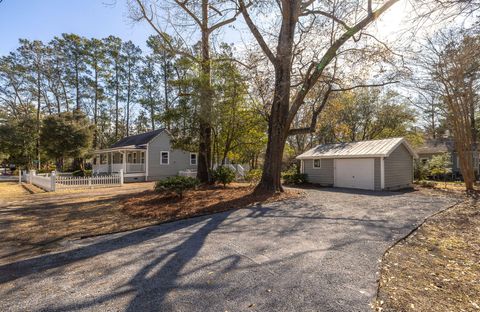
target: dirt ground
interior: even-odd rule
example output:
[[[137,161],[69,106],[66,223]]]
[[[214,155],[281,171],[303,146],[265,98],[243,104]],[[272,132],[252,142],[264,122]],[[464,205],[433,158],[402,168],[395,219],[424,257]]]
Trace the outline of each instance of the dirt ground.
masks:
[[[468,200],[431,218],[408,238],[402,241],[385,254],[383,261],[378,298],[376,303],[378,311],[480,311],[480,203],[475,200]]]
[[[243,183],[233,183],[224,188],[223,186],[203,187],[185,192],[182,199],[177,197],[160,195],[154,191],[150,190],[142,193],[135,197],[128,198],[121,202],[122,207],[125,212],[131,216],[153,218],[160,221],[178,220],[187,217],[195,216],[228,210],[234,208],[240,208],[254,203],[273,201],[300,196],[301,192],[288,189],[282,194],[277,194],[272,197],[269,195],[255,195],[252,193],[253,189],[250,185]]]
[[[267,200],[269,198],[257,198],[249,196],[252,188],[248,185],[238,185],[210,190],[202,189],[192,192],[187,192],[182,201],[166,200],[152,191],[154,183],[141,183],[127,184],[123,187],[88,190],[62,191],[54,193],[48,193],[42,192],[31,194],[23,187],[15,183],[3,182],[0,185],[0,252],[0,265],[21,259],[52,251],[60,247],[65,240],[77,239],[86,237],[136,229],[163,222],[245,206],[254,202]]]

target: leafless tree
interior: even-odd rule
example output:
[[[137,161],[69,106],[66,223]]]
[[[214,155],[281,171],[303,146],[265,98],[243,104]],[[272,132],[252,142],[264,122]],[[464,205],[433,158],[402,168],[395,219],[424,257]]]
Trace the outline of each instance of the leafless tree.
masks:
[[[333,76],[328,67],[341,53],[359,48],[354,44],[348,45],[349,42],[360,44],[362,38],[368,37],[364,30],[399,0],[387,0],[375,5],[372,1],[332,1],[302,0],[254,1],[238,0],[241,12],[249,29],[271,66],[275,75],[273,87],[273,96],[270,101],[268,141],[262,178],[256,191],[278,192],[283,190],[280,179],[282,156],[288,135],[311,132],[311,126],[304,129],[291,129],[292,124],[300,110],[319,81],[328,79]]]
[[[437,34],[434,39],[429,40],[425,53],[423,65],[427,68],[440,93],[448,113],[448,123],[452,130],[460,165],[460,169],[465,182],[467,191],[473,190],[475,178],[473,164],[473,154],[477,152],[477,130],[475,116],[478,106],[478,97],[480,73],[480,38],[476,35],[471,35],[462,31],[445,31]]]

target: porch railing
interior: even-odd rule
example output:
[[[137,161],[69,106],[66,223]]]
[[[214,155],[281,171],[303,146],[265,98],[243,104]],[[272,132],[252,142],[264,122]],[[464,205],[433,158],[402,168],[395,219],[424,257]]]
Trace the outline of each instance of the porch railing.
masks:
[[[112,164],[98,164],[93,166],[93,169],[94,173],[98,174],[103,173],[118,173],[122,168],[123,170],[123,164],[119,164],[116,163]],[[145,164],[143,163],[126,163],[126,167],[125,168],[124,173],[134,173],[145,172]]]

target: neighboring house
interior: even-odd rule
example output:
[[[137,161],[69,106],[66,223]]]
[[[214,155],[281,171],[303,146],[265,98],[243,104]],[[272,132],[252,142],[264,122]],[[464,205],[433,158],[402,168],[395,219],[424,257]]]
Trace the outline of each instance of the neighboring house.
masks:
[[[415,150],[419,157],[419,160],[424,163],[428,162],[432,157],[440,155],[447,153],[451,153],[453,150],[453,142],[450,140],[425,140],[423,144],[415,149]]]
[[[171,137],[167,130],[163,129],[126,137],[118,141],[109,148],[95,151],[93,161],[93,172],[96,174],[103,174],[116,173],[123,169],[125,180],[126,182],[141,181],[149,181],[158,180],[170,176],[178,175],[180,171],[189,170],[196,171],[197,167],[198,157],[197,153],[188,152],[178,149],[173,149],[171,145]]]
[[[327,186],[375,190],[396,190],[411,187],[413,182],[413,159],[418,157],[409,144],[402,138],[387,139],[355,142],[351,143],[327,144],[320,145],[298,156],[301,161],[301,171],[307,175],[309,182]]]
[[[455,150],[455,145],[452,139],[438,139],[436,140],[425,140],[424,144],[415,149],[416,153],[418,154],[419,158],[423,163],[426,163],[433,158],[432,157],[446,153],[450,155],[451,159],[451,166],[453,175],[457,176],[461,175],[459,161],[457,152]],[[479,160],[480,156],[478,151],[472,151],[474,170],[477,175],[480,171],[480,167]]]

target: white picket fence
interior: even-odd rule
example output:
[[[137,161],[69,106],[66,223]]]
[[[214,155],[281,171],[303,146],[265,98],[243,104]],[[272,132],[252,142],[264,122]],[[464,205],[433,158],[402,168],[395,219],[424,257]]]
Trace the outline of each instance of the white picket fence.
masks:
[[[89,177],[78,177],[66,175],[58,175],[54,172],[47,174],[37,175],[34,169],[27,174],[23,175],[23,180],[30,184],[32,184],[45,190],[46,191],[50,192],[58,190],[69,189],[96,188],[103,187],[122,186],[124,181],[123,169],[117,174],[105,175],[101,175]]]
[[[49,191],[53,188],[55,183],[53,179],[53,182],[51,177],[49,177],[41,175],[36,175],[32,174],[30,177],[30,183],[35,185],[47,191]]]

